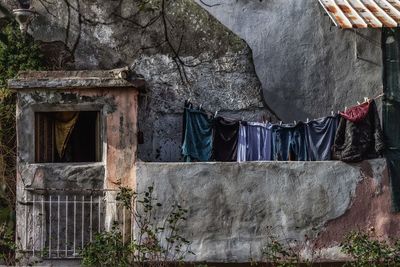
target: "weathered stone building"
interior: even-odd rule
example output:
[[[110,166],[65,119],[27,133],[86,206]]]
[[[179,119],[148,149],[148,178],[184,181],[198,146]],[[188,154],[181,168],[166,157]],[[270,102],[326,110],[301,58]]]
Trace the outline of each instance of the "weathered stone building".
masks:
[[[11,82],[9,86],[19,91],[19,129],[34,129],[32,106],[54,109],[76,105],[101,107],[104,120],[110,120],[101,130],[109,132],[101,145],[101,163],[62,165],[33,163],[34,139],[30,131],[19,131],[19,181],[27,180],[30,186],[47,187],[93,187],[97,189],[115,189],[119,184],[129,185],[141,191],[154,184],[156,197],[166,205],[178,202],[189,208],[189,219],[183,233],[193,242],[192,249],[196,254],[187,260],[201,261],[244,262],[259,258],[266,239],[268,227],[277,227],[272,234],[300,240],[312,240],[324,260],[340,260],[338,244],[348,230],[374,228],[382,238],[400,236],[399,215],[390,214],[390,191],[386,160],[379,159],[352,165],[339,162],[176,163],[181,160],[180,150],[183,102],[187,99],[226,116],[258,121],[265,114],[273,120],[305,120],[324,116],[355,104],[366,96],[372,97],[382,92],[380,31],[375,29],[343,31],[335,27],[318,2],[308,0],[216,1],[208,6],[200,1],[182,0],[176,1],[164,11],[171,20],[170,36],[166,38],[156,5],[140,13],[131,1],[65,1],[31,2],[39,15],[32,23],[30,32],[46,52],[48,66],[55,69],[109,69],[127,66],[147,82],[142,90],[120,78],[110,78],[116,86],[130,87],[126,96],[122,89],[106,89],[110,84],[84,82],[93,75],[80,77],[81,72],[66,72],[59,83],[51,81],[59,74],[53,73],[43,82],[32,73]],[[100,210],[98,218],[120,218],[116,209]],[[137,144],[135,138],[138,131],[143,132],[144,144]],[[21,206],[18,218],[24,218],[25,208]],[[78,84],[71,84],[70,76],[77,76]]]
[[[17,219],[16,236],[22,251],[32,253],[33,258],[67,258],[76,257],[83,246],[92,239],[95,232],[110,228],[114,221],[121,221],[121,213],[116,209],[115,195],[120,186],[134,188],[136,183],[137,115],[138,94],[144,87],[144,79],[132,76],[129,82],[117,77],[120,71],[109,71],[29,72],[20,74],[18,79],[10,81],[9,87],[17,91],[17,211]]]

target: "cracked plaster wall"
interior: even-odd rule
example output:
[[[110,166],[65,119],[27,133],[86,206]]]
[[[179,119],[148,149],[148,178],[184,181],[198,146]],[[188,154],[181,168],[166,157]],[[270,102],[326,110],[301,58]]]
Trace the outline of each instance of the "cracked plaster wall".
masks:
[[[385,159],[376,159],[357,164],[348,164],[341,162],[265,162],[229,163],[139,163],[137,187],[139,192],[145,192],[148,186],[154,186],[154,197],[165,207],[157,211],[157,221],[162,223],[169,211],[168,207],[178,203],[188,210],[188,218],[180,227],[182,235],[192,242],[191,249],[196,255],[190,255],[187,259],[193,261],[226,262],[247,262],[251,260],[260,260],[262,247],[266,245],[272,234],[279,240],[287,238],[291,240],[309,241],[304,249],[304,257],[310,256],[310,250],[314,245],[321,261],[339,260],[343,257],[338,246],[344,235],[352,230],[368,230],[373,226],[381,238],[400,237],[399,215],[390,213],[390,190]]]

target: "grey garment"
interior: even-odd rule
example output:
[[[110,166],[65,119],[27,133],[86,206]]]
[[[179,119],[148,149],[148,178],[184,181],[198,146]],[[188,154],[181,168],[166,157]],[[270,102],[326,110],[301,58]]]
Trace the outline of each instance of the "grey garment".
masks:
[[[238,162],[251,161],[270,161],[272,158],[272,136],[271,131],[272,125],[268,123],[245,122],[241,122],[239,129],[238,147],[237,160]]]
[[[332,147],[334,143],[335,136],[338,125],[338,116],[330,116],[308,122],[306,125],[306,131],[308,147],[309,160],[313,161],[317,161],[332,160]]]

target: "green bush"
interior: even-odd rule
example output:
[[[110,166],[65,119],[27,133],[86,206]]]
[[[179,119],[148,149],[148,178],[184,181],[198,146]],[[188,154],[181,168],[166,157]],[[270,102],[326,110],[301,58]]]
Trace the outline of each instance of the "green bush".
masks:
[[[2,32],[5,37],[0,43],[0,87],[6,87],[7,79],[14,78],[20,70],[41,70],[43,67],[43,56],[38,46],[30,35],[22,36],[15,22],[9,22],[2,30]]]
[[[391,266],[400,266],[400,240],[395,241],[393,244],[389,244],[386,240],[381,241],[374,238],[370,234],[362,232],[351,232],[346,236],[344,241],[341,245],[341,250],[345,253],[352,257],[354,261],[347,263],[346,266],[362,267]]]
[[[85,247],[81,254],[83,258],[82,263],[85,266],[117,266],[115,267],[129,266],[129,260],[130,248],[123,243],[122,234],[115,225],[109,232],[100,233],[95,236],[94,241]]]
[[[181,235],[181,223],[186,220],[186,215],[188,211],[179,205],[175,205],[166,208],[172,210],[161,224],[157,219],[157,213],[160,208],[165,208],[162,204],[157,202],[153,195],[153,187],[149,187],[147,191],[139,195],[127,188],[121,188],[117,198],[122,207],[129,211],[132,218],[134,218],[135,230],[134,236],[131,241],[123,242],[123,237],[121,231],[117,223],[109,231],[98,234],[93,241],[85,246],[81,254],[83,259],[81,263],[85,266],[116,266],[120,267],[131,266],[167,266],[167,263],[173,262],[179,264],[187,254],[194,254],[189,250],[190,242]]]

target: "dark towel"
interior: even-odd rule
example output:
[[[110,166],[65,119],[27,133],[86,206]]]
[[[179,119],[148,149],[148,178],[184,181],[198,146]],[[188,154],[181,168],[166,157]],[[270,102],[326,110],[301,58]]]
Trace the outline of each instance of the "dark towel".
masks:
[[[228,120],[221,117],[217,117],[214,121],[214,129],[213,152],[213,158],[217,161],[222,161],[231,162],[236,161],[237,157],[238,142],[239,126],[240,122],[236,121]]]

